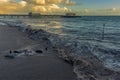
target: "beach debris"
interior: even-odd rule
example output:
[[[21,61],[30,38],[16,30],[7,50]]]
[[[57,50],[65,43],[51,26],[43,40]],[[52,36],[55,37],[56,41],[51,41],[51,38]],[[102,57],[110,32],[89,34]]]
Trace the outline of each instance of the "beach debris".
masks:
[[[48,49],[46,46],[45,50],[47,51]]]
[[[41,38],[46,41],[48,41],[50,40],[46,37]]]
[[[35,52],[25,49],[23,50],[12,50],[14,51],[10,50],[8,54],[4,56],[4,57],[8,58],[13,59],[16,57],[21,56],[31,56],[35,54]],[[38,52],[38,51],[37,50],[37,52]],[[40,52],[40,51],[39,50],[39,52]],[[41,52],[42,52],[42,51],[41,50]]]
[[[4,57],[6,58],[13,59],[16,57],[13,55],[5,55]]]
[[[34,52],[39,53],[43,53],[43,51],[41,50],[37,50]]]
[[[15,51],[17,50],[13,51],[13,53],[21,53],[21,51]]]
[[[11,49],[9,53],[11,54],[12,53]]]

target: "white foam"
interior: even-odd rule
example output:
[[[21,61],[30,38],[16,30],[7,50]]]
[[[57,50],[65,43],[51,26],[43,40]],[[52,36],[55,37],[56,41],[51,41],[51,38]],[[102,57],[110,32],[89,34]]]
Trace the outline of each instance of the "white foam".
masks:
[[[0,26],[7,26],[7,24],[2,22],[0,22]]]

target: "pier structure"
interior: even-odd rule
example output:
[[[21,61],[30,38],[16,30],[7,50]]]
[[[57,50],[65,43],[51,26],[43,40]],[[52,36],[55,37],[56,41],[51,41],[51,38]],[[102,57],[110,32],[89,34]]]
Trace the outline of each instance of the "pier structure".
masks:
[[[30,12],[27,14],[0,14],[0,20],[2,17],[2,19],[15,18],[50,18],[63,17],[68,18],[73,17],[71,18],[75,17],[79,17],[75,15],[77,14],[73,13],[66,13],[66,15],[44,15],[40,13],[36,13]]]
[[[42,15],[39,13],[34,13],[30,12],[27,14],[0,14],[0,18],[4,19],[11,18],[48,18],[61,17],[61,15]]]
[[[26,15],[16,14],[0,14],[0,18],[28,18],[30,16]]]

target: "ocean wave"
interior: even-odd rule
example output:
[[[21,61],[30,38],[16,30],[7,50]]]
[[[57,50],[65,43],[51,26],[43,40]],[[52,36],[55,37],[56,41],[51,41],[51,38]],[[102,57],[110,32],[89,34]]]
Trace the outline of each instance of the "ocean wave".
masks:
[[[3,22],[0,22],[0,26],[7,26],[7,24]]]
[[[101,47],[101,43],[100,41],[98,45],[98,42],[88,41],[86,40],[82,41],[72,40],[74,41],[66,39],[67,40],[63,39],[62,39],[51,37],[50,39],[57,48],[58,52],[59,52],[59,56],[61,57],[70,63],[72,63],[74,66],[74,71],[77,75],[79,80],[80,79],[87,80],[92,80],[89,78],[93,78],[93,80],[105,80],[103,76],[108,76],[108,80],[109,79],[116,74],[113,74],[114,71],[120,72],[120,61],[119,56],[120,58],[119,52],[120,50],[115,48],[115,49],[107,47],[112,45],[104,46],[103,44]]]
[[[43,32],[45,33],[43,37],[46,36],[48,37],[54,47],[56,47],[59,55],[59,57],[63,58],[64,60],[74,65],[74,71],[77,75],[78,79],[82,79],[82,78],[86,80],[87,78],[88,80],[94,78],[92,79],[96,79],[101,80],[100,76],[101,77],[103,78],[104,75],[106,76],[106,74],[110,78],[115,75],[117,75],[112,73],[116,73],[113,71],[115,71],[119,72],[120,68],[119,61],[119,50],[115,50],[111,48],[106,47],[106,45],[104,48],[104,45],[98,48],[95,46],[101,46],[97,44],[99,43],[97,41],[95,45],[94,41],[93,43],[92,43],[88,41],[78,41],[74,39],[69,39],[61,37],[58,37],[58,35],[53,35],[55,34],[49,35],[45,35],[47,34],[51,34],[49,33]],[[42,36],[44,34],[36,36],[36,34],[35,33],[36,39],[38,39],[38,36]],[[108,54],[105,52],[108,51]],[[89,76],[92,75],[94,76]],[[111,54],[111,58],[110,56]],[[101,79],[103,80],[105,79]],[[93,44],[94,43],[94,46]],[[117,54],[114,54],[115,53]]]

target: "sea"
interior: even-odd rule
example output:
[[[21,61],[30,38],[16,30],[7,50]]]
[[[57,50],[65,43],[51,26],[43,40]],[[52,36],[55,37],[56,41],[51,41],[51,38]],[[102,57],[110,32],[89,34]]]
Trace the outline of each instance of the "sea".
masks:
[[[66,37],[79,38],[83,39],[100,40],[104,40],[119,43],[120,35],[120,16],[79,16],[81,17],[77,16],[79,17],[69,17],[71,18],[65,17],[49,17],[33,18],[18,18],[20,19],[16,18],[6,18],[3,20],[11,21],[22,22],[26,24],[31,26],[31,28],[38,29],[43,29],[49,32],[60,35]]]
[[[1,20],[12,21],[16,24],[28,25],[30,28],[35,29],[42,29],[50,33],[58,35],[61,39],[62,43],[66,44],[73,48],[72,55],[77,54],[78,56],[81,55],[81,45],[86,45],[86,43],[88,48],[89,46],[90,51],[101,60],[102,60],[105,66],[113,70],[118,71],[120,72],[120,16],[81,16],[79,17],[69,17],[71,18],[63,17],[50,17],[32,18],[21,18],[17,19],[17,18],[12,19],[8,18],[4,19],[0,19]],[[73,47],[74,44],[73,43],[77,44],[77,48],[76,46]]]

